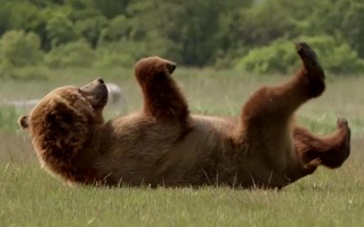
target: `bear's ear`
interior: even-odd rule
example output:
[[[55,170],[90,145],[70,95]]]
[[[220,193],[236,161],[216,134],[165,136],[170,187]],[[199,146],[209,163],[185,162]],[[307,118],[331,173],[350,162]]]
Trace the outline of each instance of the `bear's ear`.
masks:
[[[176,63],[171,61],[168,61],[166,62],[167,68],[170,74],[172,74],[176,68],[177,64]]]
[[[24,115],[22,116],[18,119],[18,123],[22,129],[27,129],[29,127],[29,123],[28,120],[29,116],[28,115]]]

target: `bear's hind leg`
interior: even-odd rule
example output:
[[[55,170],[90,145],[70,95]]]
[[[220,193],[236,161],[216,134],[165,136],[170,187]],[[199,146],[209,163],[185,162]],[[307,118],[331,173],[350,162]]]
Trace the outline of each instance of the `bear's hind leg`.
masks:
[[[350,154],[350,146],[351,132],[350,128],[346,119],[340,116],[337,121],[337,128],[336,132],[331,135],[323,137],[316,136],[311,133],[307,130],[299,127],[295,128],[293,136],[295,141],[297,141],[296,152],[306,160],[311,160],[318,157],[322,160],[322,164],[330,168],[336,168],[340,167]]]
[[[323,137],[321,137],[314,135],[305,128],[297,127],[294,128],[293,135],[296,157],[298,162],[292,165],[292,168],[287,170],[287,174],[292,180],[296,180],[315,171],[317,167],[321,164],[329,168],[339,168],[350,155],[350,147],[351,131],[346,118],[340,117],[337,121],[337,130],[333,134]]]
[[[320,96],[325,89],[325,83],[324,81],[325,77],[324,72],[318,60],[315,51],[307,44],[303,42],[296,44],[296,51],[301,59],[301,67],[294,77],[290,80],[277,86],[264,87],[255,92],[249,99],[244,106],[242,112],[242,118],[243,122],[248,123],[253,119],[258,119],[273,122],[279,119],[288,120],[295,110],[296,110],[304,103],[310,99]],[[268,124],[267,127],[271,127]]]
[[[301,60],[301,68],[292,79],[284,83],[274,86],[266,86],[256,91],[249,99],[244,106],[241,113],[240,122],[234,138],[236,144],[241,145],[248,146],[249,152],[248,156],[252,159],[257,159],[269,166],[273,170],[281,174],[290,164],[293,151],[292,142],[292,120],[294,112],[304,103],[309,100],[322,94],[325,88],[324,76],[324,72],[313,49],[305,43],[301,42],[296,45],[296,51]]]

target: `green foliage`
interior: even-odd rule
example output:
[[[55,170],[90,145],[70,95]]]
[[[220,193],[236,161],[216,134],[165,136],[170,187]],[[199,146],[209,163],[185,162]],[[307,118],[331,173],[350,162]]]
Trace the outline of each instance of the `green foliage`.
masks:
[[[259,74],[265,74],[276,73],[285,74],[289,72],[294,68],[297,68],[299,62],[299,58],[294,50],[294,41],[288,40],[280,39],[267,46],[256,48],[252,50],[236,64],[236,69],[252,72]],[[358,57],[357,53],[345,42],[336,40],[332,37],[322,35],[324,36],[310,37],[303,37],[296,40],[304,40],[312,46],[317,53],[321,63],[326,70],[334,74],[357,73],[364,70],[364,61]]]
[[[364,58],[364,26],[360,26],[364,18],[364,2],[360,0],[312,0],[302,1],[280,0],[227,0],[222,2],[213,0],[196,0],[192,2],[177,0],[166,1],[160,0],[54,0],[14,0],[4,2],[0,8],[0,36],[11,30],[19,30],[36,33],[40,40],[40,47],[45,53],[52,52],[54,48],[79,41],[88,43],[90,47],[103,55],[97,65],[111,65],[115,64],[130,65],[129,61],[134,61],[143,56],[158,54],[176,61],[181,65],[202,67],[211,66],[222,69],[231,67],[251,50],[263,48],[281,40],[294,40],[300,37],[307,37],[330,36],[337,40],[337,53],[346,52],[351,61],[356,52],[359,58]],[[128,45],[124,47],[115,47],[125,53],[112,51],[108,57],[104,46],[115,46]],[[339,62],[344,61],[332,56],[331,62]],[[340,71],[345,62],[335,67]],[[269,71],[269,66],[262,66],[264,71]],[[276,72],[286,72],[282,68]],[[258,61],[267,61],[262,58]],[[357,72],[356,67],[352,73]],[[117,60],[119,54],[121,59]]]
[[[103,16],[96,16],[94,17],[88,18],[84,20],[77,21],[75,25],[76,30],[79,31],[82,36],[83,37],[90,43],[93,48],[95,48],[97,44],[101,34],[102,29],[107,26],[107,19]]]
[[[43,55],[40,49],[40,42],[39,38],[36,33],[30,32],[26,33],[23,31],[10,31],[5,33],[0,40],[0,54],[1,64],[10,65],[16,67],[20,67],[39,64],[42,60]]]
[[[65,44],[53,48],[45,57],[45,64],[51,68],[57,68],[78,67],[90,67],[94,62],[96,58],[95,52],[91,48],[89,44],[85,41],[79,41]]]
[[[148,55],[158,55],[164,57],[168,56],[168,46],[172,44],[167,40],[162,39],[157,32],[152,31],[144,38],[150,40],[149,42],[141,41],[137,42],[126,39],[121,39],[116,42],[112,42],[104,43],[100,44],[96,51],[97,59],[94,66],[99,67],[121,66],[122,67],[132,67],[137,60]]]
[[[18,80],[43,80],[48,79],[44,69],[41,66],[43,59],[43,54],[40,49],[40,40],[36,33],[30,32],[18,31],[10,31],[4,34],[0,40],[0,79],[8,78]]]
[[[108,26],[103,29],[99,42],[104,43],[118,41],[124,37],[128,36],[132,28],[131,27],[128,23],[128,20],[125,15],[120,15],[110,20],[109,21]]]
[[[116,17],[120,15],[124,15],[126,12],[126,6],[133,0],[105,0],[99,1],[101,0],[92,0],[93,3],[95,8],[100,10],[103,15],[108,18],[112,18]]]
[[[250,51],[247,55],[237,62],[236,69],[259,74],[274,73],[287,73],[288,68],[294,64],[296,56],[294,55],[292,43],[288,42],[284,42],[279,40],[269,46],[256,48]]]
[[[118,42],[108,43],[101,46],[97,49],[96,53],[97,59],[94,63],[94,67],[102,68],[115,67],[121,67],[128,68],[132,67],[135,62],[136,59],[132,51],[128,50],[128,48],[133,49],[132,43],[127,43],[127,41],[120,41]]]
[[[347,37],[347,39],[349,43],[353,48],[357,50],[360,57],[364,58],[364,29],[362,25],[362,21],[364,21],[364,3],[361,1],[355,0],[357,1],[350,1],[349,7],[347,11],[345,11],[345,14],[342,23],[343,36]]]
[[[66,43],[77,40],[79,37],[79,33],[76,29],[71,20],[69,20],[65,12],[64,12],[59,11],[52,15],[51,15],[46,27],[46,30],[51,41],[52,46],[58,46],[63,44]],[[51,11],[48,13],[52,13]]]
[[[29,1],[16,1],[12,2],[8,1],[10,2],[5,3],[5,9],[10,11],[9,16],[10,17],[8,21],[8,23],[10,24],[6,25],[14,30],[22,30],[29,31],[40,32],[40,28],[45,21],[44,15],[42,13],[41,9],[40,9]]]

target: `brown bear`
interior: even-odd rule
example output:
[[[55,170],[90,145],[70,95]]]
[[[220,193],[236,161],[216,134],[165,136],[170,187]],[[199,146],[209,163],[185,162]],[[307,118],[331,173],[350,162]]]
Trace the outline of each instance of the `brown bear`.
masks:
[[[275,86],[259,88],[243,106],[240,117],[221,117],[190,114],[187,101],[171,75],[177,67],[175,63],[159,57],[149,57],[141,59],[135,66],[135,75],[143,94],[144,106],[141,111],[104,122],[102,111],[108,100],[107,89],[103,80],[99,78],[84,87],[68,86],[58,88],[46,95],[34,108],[30,114],[19,119],[21,127],[29,129],[34,147],[41,163],[51,172],[71,183],[92,185],[167,186],[187,186],[222,185],[236,187],[281,188],[315,171],[319,164],[333,169],[340,167],[350,154],[350,129],[346,120],[342,117],[338,119],[336,132],[322,138],[295,124],[293,114],[303,103],[322,94],[325,89],[324,72],[318,61],[316,54],[305,42],[296,44],[297,52],[302,62],[302,66],[294,77],[286,82]]]

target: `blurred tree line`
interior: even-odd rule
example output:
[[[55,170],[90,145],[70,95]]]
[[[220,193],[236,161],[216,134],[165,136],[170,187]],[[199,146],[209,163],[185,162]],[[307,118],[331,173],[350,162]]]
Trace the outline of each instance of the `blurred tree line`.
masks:
[[[178,0],[0,0],[0,75],[6,73],[11,77],[13,68],[30,67],[45,63],[46,67],[55,68],[79,66],[109,67],[114,66],[130,67],[141,57],[149,55],[158,55],[172,59],[182,65],[196,67],[213,66],[217,68],[234,68],[257,73],[287,73],[287,64],[292,65],[298,63],[293,48],[293,42],[304,38],[317,48],[324,65],[334,73],[358,73],[364,69],[364,28],[361,24],[364,19],[364,2],[360,0],[309,0],[303,1],[281,0],[227,0],[223,1],[209,0],[196,0],[192,1]]]

